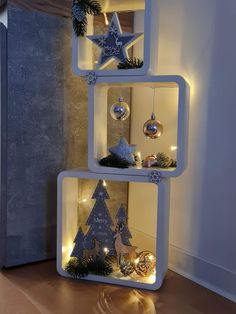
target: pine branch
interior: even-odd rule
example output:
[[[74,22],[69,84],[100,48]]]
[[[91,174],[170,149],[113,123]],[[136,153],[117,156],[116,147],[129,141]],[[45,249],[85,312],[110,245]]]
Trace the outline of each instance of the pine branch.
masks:
[[[86,14],[95,15],[96,15],[100,14],[102,9],[100,4],[98,1],[92,0],[75,0],[73,1],[72,10],[72,19],[73,29],[77,36],[81,36],[82,37],[86,34],[87,30],[87,26],[88,22]]]
[[[71,258],[65,267],[65,271],[70,275],[75,278],[82,278],[88,275],[89,273],[99,275],[106,276],[110,275],[113,271],[112,264],[112,260],[107,256],[103,259],[98,259],[92,260],[94,259],[89,259],[88,261],[82,260],[80,260],[76,258]]]
[[[86,34],[87,30],[87,17],[85,17],[80,23],[76,18],[72,17],[72,19],[73,29],[77,36],[85,37],[83,36]]]
[[[84,11],[85,12],[88,14],[93,15],[99,15],[101,12],[102,8],[99,2],[95,0],[84,0],[82,1],[83,0],[79,1],[79,3],[81,7]]]
[[[127,168],[131,165],[125,160],[123,160],[118,158],[114,155],[111,154],[106,157],[101,159],[99,162],[100,165],[103,166],[109,167],[122,168]]]
[[[118,69],[130,69],[141,68],[143,65],[143,61],[141,59],[137,58],[129,58],[131,59],[126,59],[122,62],[120,62],[117,66]]]

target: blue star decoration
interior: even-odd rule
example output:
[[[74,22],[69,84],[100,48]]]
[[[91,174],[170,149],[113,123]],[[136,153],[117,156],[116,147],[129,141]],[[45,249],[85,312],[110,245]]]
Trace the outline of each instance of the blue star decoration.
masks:
[[[101,48],[101,54],[98,62],[96,68],[103,69],[115,60],[122,62],[129,57],[128,53],[128,49],[132,46],[138,41],[143,38],[143,33],[138,33],[134,34],[130,33],[122,33],[122,31],[118,17],[117,13],[114,13],[112,17],[111,21],[109,25],[108,32],[106,35],[95,35],[87,36],[87,38]]]
[[[135,164],[135,160],[133,154],[136,148],[136,145],[129,145],[124,137],[123,136],[120,140],[118,145],[110,148],[109,151],[110,153],[115,155],[117,157],[128,162],[132,165],[133,164]]]

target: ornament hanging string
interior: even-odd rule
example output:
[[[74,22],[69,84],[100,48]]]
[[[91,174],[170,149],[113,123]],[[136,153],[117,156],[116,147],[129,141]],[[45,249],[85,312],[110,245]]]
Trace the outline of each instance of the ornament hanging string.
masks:
[[[156,120],[156,117],[154,112],[155,110],[156,87],[152,86],[149,88],[153,89],[153,106],[151,116],[151,118],[144,123],[143,128],[143,132],[146,137],[151,139],[155,139],[160,137],[162,135],[163,131],[163,126],[160,121]]]
[[[155,109],[155,103],[156,89],[155,87],[151,87],[153,90],[153,104],[152,113],[155,114],[155,111],[154,113]]]

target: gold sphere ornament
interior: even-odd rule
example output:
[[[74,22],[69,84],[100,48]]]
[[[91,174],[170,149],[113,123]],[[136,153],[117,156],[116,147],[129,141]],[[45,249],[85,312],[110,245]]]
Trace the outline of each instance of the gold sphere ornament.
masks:
[[[110,113],[111,117],[115,120],[123,120],[123,121],[127,119],[128,118],[130,114],[130,110],[129,105],[125,102],[124,101],[123,97],[119,97],[117,102],[112,105],[110,109]]]
[[[160,121],[156,120],[155,114],[153,113],[152,112],[151,119],[145,122],[143,128],[143,132],[145,136],[151,139],[155,139],[160,137],[162,135],[163,131],[163,126]]]
[[[151,275],[155,272],[156,262],[156,258],[154,254],[148,251],[143,251],[139,253],[134,263],[135,265],[135,272],[140,276],[145,277]]]

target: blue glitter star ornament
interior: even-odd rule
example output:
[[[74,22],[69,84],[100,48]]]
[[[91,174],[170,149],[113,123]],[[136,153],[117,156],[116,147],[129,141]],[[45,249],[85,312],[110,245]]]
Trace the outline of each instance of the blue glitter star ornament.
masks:
[[[112,154],[121,159],[126,161],[132,165],[136,164],[135,163],[135,160],[133,154],[136,148],[136,145],[129,145],[125,138],[123,136],[120,140],[118,145],[110,148],[109,151]]]
[[[143,38],[143,33],[138,33],[134,34],[130,33],[122,33],[122,31],[118,17],[117,13],[114,13],[112,17],[111,21],[109,25],[108,32],[106,35],[95,35],[87,36],[87,38],[101,48],[101,54],[99,60],[97,64],[97,68],[103,69],[116,59],[119,62],[123,62],[124,60],[129,58],[128,49],[132,46],[138,41]]]

